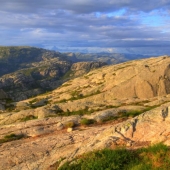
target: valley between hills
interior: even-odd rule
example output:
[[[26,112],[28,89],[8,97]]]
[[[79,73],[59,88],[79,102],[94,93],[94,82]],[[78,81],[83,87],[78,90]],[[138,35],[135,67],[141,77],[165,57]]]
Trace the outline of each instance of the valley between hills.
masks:
[[[125,55],[111,54],[106,57],[105,54],[100,54],[98,58],[96,54],[91,55],[91,62],[88,55],[82,54],[66,53],[62,53],[30,47],[0,47],[0,54],[0,126],[0,170],[50,170],[57,169],[68,161],[75,163],[75,158],[80,157],[86,153],[107,148],[113,150],[118,147],[124,147],[130,150],[134,150],[160,143],[170,146],[170,61],[170,57],[166,56],[152,57],[148,58],[139,56],[135,58],[129,58]],[[84,56],[88,57],[83,61]],[[160,168],[161,164],[156,167]]]

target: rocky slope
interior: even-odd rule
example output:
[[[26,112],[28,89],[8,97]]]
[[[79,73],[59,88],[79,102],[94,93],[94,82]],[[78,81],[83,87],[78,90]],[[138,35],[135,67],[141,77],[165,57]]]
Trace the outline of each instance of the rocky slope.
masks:
[[[117,123],[113,122],[108,124],[101,125],[101,124],[95,126],[87,127],[77,127],[74,131],[68,132],[65,129],[61,130],[61,127],[64,122],[73,121],[77,121],[79,120],[78,116],[71,117],[65,118],[57,117],[59,118],[47,118],[39,120],[34,120],[27,122],[19,123],[6,126],[1,126],[0,131],[2,136],[7,134],[11,134],[22,135],[20,134],[28,135],[27,138],[23,138],[19,140],[4,143],[0,145],[0,150],[1,154],[0,156],[1,170],[8,169],[15,170],[19,170],[23,169],[28,170],[45,170],[49,168],[58,161],[62,160],[61,164],[67,160],[72,160],[73,158],[86,152],[98,149],[107,148],[105,147],[113,148],[117,146],[124,146],[128,147],[133,148],[150,145],[150,144],[159,142],[163,142],[168,145],[170,145],[170,129],[169,125],[170,123],[169,108],[170,102],[158,108],[144,113],[134,118],[121,123]],[[113,110],[110,112],[114,112]]]
[[[108,147],[113,149],[117,146],[125,146],[132,149],[138,147],[143,147],[155,143],[162,142],[170,146],[170,93],[169,89],[170,77],[170,59],[167,55],[161,57],[132,61],[116,65],[106,66],[93,70],[86,74],[66,82],[60,87],[51,92],[26,100],[18,102],[7,102],[5,93],[0,90],[1,99],[6,109],[1,111],[0,118],[0,169],[5,169],[18,170],[22,169],[27,170],[34,170],[38,169],[43,170],[52,169],[58,161],[60,165],[66,161],[71,160],[77,156],[89,151]],[[71,67],[72,71],[68,75],[78,76],[81,74],[84,63],[80,63]],[[94,67],[88,63],[85,72]],[[80,70],[80,74],[75,75],[74,70]],[[94,66],[99,67],[98,62]]]
[[[106,63],[100,62],[87,62],[73,63],[66,59],[66,57],[61,53],[38,48],[28,47],[0,47],[0,71],[1,75],[0,80],[0,89],[3,89],[8,95],[10,97],[15,101],[20,101],[53,89],[59,86],[64,82],[71,78],[76,77],[88,72],[93,69],[106,65]]]
[[[51,59],[52,58],[56,58],[59,60],[66,60],[62,54],[61,53],[43,49],[39,48],[31,47],[24,47],[20,46],[12,47],[2,47],[1,45],[0,50],[0,73],[1,77],[2,75],[10,73],[16,71],[20,69],[29,67],[28,63],[29,64],[30,64],[34,62],[38,62]]]
[[[72,53],[63,53],[42,49],[40,48],[19,46],[17,47],[0,47],[0,89],[3,89],[14,101],[18,101],[26,99],[56,88],[58,87],[64,82],[70,79],[77,77],[90,71],[90,70],[104,66],[106,63],[110,64],[114,64],[137,58],[149,57],[148,56],[121,54],[115,54],[117,53],[109,54],[94,54]]]
[[[87,108],[93,108],[93,109],[105,106],[118,106],[122,103],[127,103],[132,102],[136,103],[147,100],[151,98],[164,96],[170,93],[169,85],[170,83],[170,68],[169,66],[170,62],[170,58],[165,56],[161,57],[132,61],[116,65],[108,66],[92,71],[85,75],[69,81],[65,83],[59,88],[55,90],[45,97],[48,97],[48,102],[54,104],[59,103],[59,105],[64,111],[68,110],[73,111],[79,110]],[[39,101],[41,97],[38,99]]]
[[[132,60],[146,58],[150,57],[149,55],[145,55],[131,54],[127,54],[111,53],[78,53],[66,52],[68,53],[63,53],[67,58],[68,59],[74,62],[91,61],[97,61],[104,62],[108,64],[116,64],[120,63],[130,60]]]
[[[34,63],[28,64],[32,66],[26,69],[20,69],[20,70],[0,77],[0,89],[3,89],[14,101],[18,101],[26,99],[30,97],[35,96],[42,93],[56,88],[62,84],[64,82],[72,78],[77,77],[86,73],[96,68],[102,67],[106,63],[98,62],[86,62],[74,63],[72,64],[66,61],[58,61],[58,59],[51,59],[49,60],[43,61],[36,63]]]

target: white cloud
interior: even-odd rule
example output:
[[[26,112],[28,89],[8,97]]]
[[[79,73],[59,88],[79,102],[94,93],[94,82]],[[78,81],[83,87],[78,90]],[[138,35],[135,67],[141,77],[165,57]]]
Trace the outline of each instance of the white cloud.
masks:
[[[68,1],[64,0],[60,1],[56,0],[41,0],[41,2],[33,0],[20,0],[10,1],[2,0],[0,8],[0,37],[1,35],[0,44],[3,45],[33,45],[52,46],[54,45],[64,49],[69,48],[95,50],[100,51],[99,48],[102,50],[110,51],[122,48],[122,51],[128,52],[127,48],[131,49],[133,52],[135,47],[141,54],[143,49],[147,47],[151,50],[145,50],[144,52],[155,51],[150,49],[152,48],[157,50],[158,46],[163,53],[169,51],[163,47],[170,47],[169,39],[170,35],[170,28],[169,24],[170,18],[170,14],[168,10],[170,6],[170,2],[167,0],[135,0],[118,0],[120,1],[112,0],[105,1],[101,0],[76,0]]]

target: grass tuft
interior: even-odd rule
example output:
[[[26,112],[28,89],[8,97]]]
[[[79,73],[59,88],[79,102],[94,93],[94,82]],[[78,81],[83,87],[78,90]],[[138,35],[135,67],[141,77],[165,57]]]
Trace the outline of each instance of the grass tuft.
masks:
[[[96,123],[95,122],[95,120],[93,119],[89,119],[83,118],[82,120],[81,118],[80,124],[83,125],[88,125]]]
[[[4,138],[2,139],[0,139],[0,144],[3,143],[12,141],[17,140],[18,140],[25,137],[25,135],[23,134],[17,134],[17,135],[13,133],[12,134],[4,136]]]
[[[32,120],[39,118],[33,115],[29,115],[21,119],[21,122]]]
[[[161,143],[154,145],[147,148],[135,150],[129,150],[122,148],[114,149],[116,150],[106,149],[102,150],[88,153],[78,157],[71,162],[67,162],[58,169],[61,170],[168,170],[170,166],[170,161],[169,157],[170,155],[170,151],[167,146]]]

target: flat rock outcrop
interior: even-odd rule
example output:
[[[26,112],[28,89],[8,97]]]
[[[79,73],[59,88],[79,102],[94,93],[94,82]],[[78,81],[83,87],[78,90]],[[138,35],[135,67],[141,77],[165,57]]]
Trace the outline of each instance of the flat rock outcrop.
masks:
[[[77,78],[67,82],[61,87],[55,90],[53,93],[54,97],[57,94],[58,98],[53,97],[53,101],[59,101],[64,99],[68,100],[74,98],[82,99],[82,102],[90,102],[97,103],[104,101],[108,102],[119,99],[134,99],[139,98],[137,99],[147,100],[154,97],[160,96],[164,96],[170,93],[170,58],[164,56],[162,57],[152,58],[140,60],[132,61],[115,65],[103,67],[90,72],[82,77]]]
[[[30,170],[35,170],[37,169],[42,170],[46,170],[58,160],[63,159],[62,163],[67,160],[71,160],[75,157],[89,151],[100,149],[108,147],[113,148],[116,146],[121,145],[134,148],[148,145],[153,143],[162,142],[170,146],[170,107],[169,109],[170,103],[168,103],[150,111],[144,113],[134,118],[121,123],[115,124],[107,124],[88,127],[79,130],[79,128],[69,132],[65,129],[61,130],[57,129],[59,126],[58,122],[61,121],[61,117],[48,119],[25,122],[13,125],[1,127],[1,135],[11,132],[26,133],[26,132],[30,134],[30,137],[25,139],[8,142],[0,145],[0,153],[1,151],[0,160],[1,164],[0,169],[23,170],[21,169]],[[73,120],[77,121],[78,117],[73,116],[71,119],[71,117],[66,121]],[[25,132],[23,128],[23,127],[25,127]]]
[[[108,64],[104,63],[105,62],[96,62],[92,61],[90,62],[82,62],[74,63],[71,67],[71,71],[74,72],[74,76],[79,76],[84,74],[94,69],[100,68],[101,67]]]
[[[68,160],[70,161],[77,156],[93,150],[107,148],[114,148],[118,146],[124,146],[132,149],[149,145],[160,142],[170,146],[170,58],[166,56],[161,57],[132,61],[116,65],[109,66],[105,66],[101,68],[90,71],[89,73],[66,82],[60,87],[53,91],[21,102],[13,102],[9,104],[6,100],[2,100],[1,104],[9,107],[0,114],[0,170],[8,169],[13,170],[47,170],[58,161],[62,164]],[[82,120],[93,120],[93,124],[87,125],[82,123]],[[12,137],[18,137],[23,137],[13,141],[4,141]],[[76,64],[73,70],[77,71],[81,68]],[[14,108],[9,108],[12,104]],[[49,61],[47,57],[45,61]],[[44,71],[42,74],[46,74]],[[16,81],[20,82],[20,79]]]
[[[10,97],[15,101],[20,101],[43,93],[47,91],[52,90],[58,87],[63,83],[69,79],[74,78],[72,77],[77,77],[88,72],[93,69],[98,68],[107,64],[99,61],[89,62],[74,63],[67,59],[65,55],[58,52],[43,49],[39,48],[29,47],[21,47],[0,47],[0,89],[3,89],[8,95]]]
[[[25,119],[33,118],[40,119],[41,122],[41,119],[46,118],[53,117],[54,121],[56,118],[57,117],[62,117],[58,115],[61,111],[59,107],[56,105],[54,105],[49,107],[47,106],[39,107],[35,109],[30,109],[22,110],[18,112],[10,112],[0,114],[0,125],[7,125],[19,122],[23,122],[26,121]],[[113,117],[118,115],[118,113],[125,113],[129,111],[141,111],[146,109],[146,107],[140,106],[125,106],[123,107],[107,109],[106,109],[102,111],[93,111],[95,112],[89,115],[86,114],[81,116],[77,116],[80,118],[75,122],[80,122],[81,118],[87,117],[86,118],[94,119],[96,121],[100,121],[98,120],[104,121],[102,120],[106,119],[110,117]],[[70,117],[71,116],[67,117],[63,116],[62,119],[62,123]],[[58,118],[57,119],[58,121]]]

